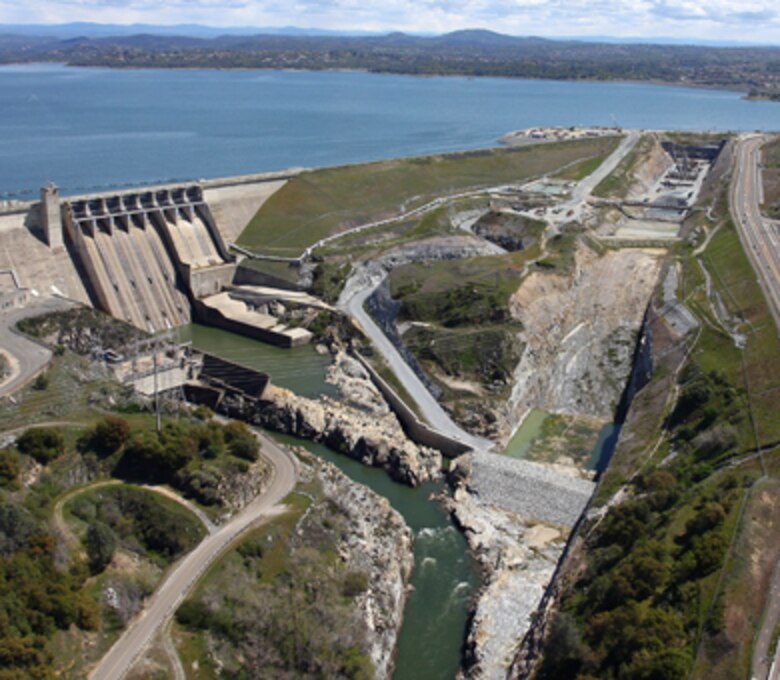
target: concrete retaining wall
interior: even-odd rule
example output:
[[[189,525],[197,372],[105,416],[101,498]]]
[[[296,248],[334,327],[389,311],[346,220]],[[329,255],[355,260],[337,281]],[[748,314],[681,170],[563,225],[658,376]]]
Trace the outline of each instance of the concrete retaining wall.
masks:
[[[237,285],[248,285],[277,288],[299,292],[306,291],[304,287],[298,285],[267,273],[258,271],[247,267],[243,267],[239,265],[234,276],[234,283]]]
[[[280,347],[289,348],[303,343],[298,343],[290,336],[270,330],[225,317],[220,311],[208,306],[196,299],[192,301],[193,311],[198,322],[219,328]]]
[[[191,293],[196,298],[200,298],[216,294],[223,290],[231,284],[233,280],[235,269],[235,265],[231,263],[214,266],[204,269],[192,269],[186,265],[182,265],[185,275],[185,280],[188,282]]]
[[[417,444],[436,449],[449,458],[455,458],[465,453],[472,452],[471,448],[461,442],[451,438],[423,423],[394,390],[374,369],[362,356],[355,354],[355,358],[366,368],[374,384],[386,400],[398,419],[404,431],[410,439]]]

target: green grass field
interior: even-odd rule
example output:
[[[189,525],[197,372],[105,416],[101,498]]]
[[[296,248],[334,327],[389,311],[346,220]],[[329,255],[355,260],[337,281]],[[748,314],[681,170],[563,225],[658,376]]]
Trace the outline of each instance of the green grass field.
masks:
[[[729,312],[746,323],[741,326],[747,337],[747,344],[744,351],[744,372],[740,354],[726,345],[709,358],[710,362],[731,375],[736,384],[742,383],[750,392],[760,442],[765,445],[780,441],[780,420],[777,413],[777,404],[780,397],[780,339],[755,273],[743,250],[734,226],[729,221],[712,240],[704,254],[705,264],[713,275],[713,283]],[[712,347],[702,346],[702,352],[712,352]]]
[[[605,137],[508,149],[492,149],[426,157],[392,160],[317,170],[301,174],[289,182],[266,202],[238,239],[239,245],[257,252],[285,256],[298,256],[307,247],[325,237],[361,224],[401,215],[438,197],[537,177],[586,160],[592,166],[594,157],[604,158],[618,145],[619,137]]]

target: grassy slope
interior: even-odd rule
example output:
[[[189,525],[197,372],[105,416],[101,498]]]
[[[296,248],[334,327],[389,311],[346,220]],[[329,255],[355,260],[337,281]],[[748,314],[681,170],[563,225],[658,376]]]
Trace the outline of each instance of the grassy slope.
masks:
[[[636,145],[617,166],[614,171],[600,182],[593,191],[593,195],[604,198],[621,198],[625,197],[629,189],[635,172],[639,165],[651,151],[655,142],[651,135],[644,134]]]
[[[763,146],[763,160],[764,168],[762,173],[764,189],[764,204],[763,206],[765,214],[775,219],[780,219],[780,138],[777,138]]]
[[[210,568],[193,593],[178,611],[175,635],[185,666],[190,667],[196,661],[205,674],[196,677],[213,677],[215,655],[219,658],[228,674],[245,672],[252,677],[336,677],[365,679],[373,675],[370,661],[363,650],[365,639],[356,617],[353,595],[344,589],[351,575],[356,576],[338,555],[336,548],[340,535],[348,529],[337,504],[323,494],[317,480],[303,484],[284,501],[289,510],[273,522],[256,528],[245,536]]]
[[[515,182],[554,171],[564,166],[595,156],[605,156],[617,145],[617,137],[608,137],[517,148],[487,150],[418,158],[383,161],[375,163],[318,170],[300,175],[289,182],[266,202],[239,238],[239,244],[252,250],[281,255],[296,256],[307,246],[326,236],[360,224],[397,215],[426,203],[439,196],[510,182]]]

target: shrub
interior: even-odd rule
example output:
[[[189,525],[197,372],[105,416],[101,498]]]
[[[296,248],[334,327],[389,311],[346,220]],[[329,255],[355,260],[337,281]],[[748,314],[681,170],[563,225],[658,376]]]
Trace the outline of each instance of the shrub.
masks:
[[[345,575],[342,591],[343,595],[346,597],[352,598],[362,594],[368,589],[368,576],[364,572],[350,571]]]
[[[124,418],[109,415],[97,423],[93,429],[80,438],[78,445],[81,451],[94,450],[100,457],[107,457],[119,450],[129,440],[131,433],[130,425]]]
[[[255,436],[244,423],[237,421],[233,421],[224,427],[224,437],[231,455],[251,461],[255,461],[259,458],[260,444]]]
[[[85,540],[85,545],[91,569],[95,574],[103,571],[113,558],[117,545],[117,537],[111,528],[100,521],[90,525],[87,532]]]
[[[209,459],[214,459],[224,455],[226,448],[223,427],[218,423],[214,421],[208,421],[195,425],[191,430],[191,437],[196,441],[199,454],[203,457]]]
[[[704,458],[714,457],[727,451],[735,446],[737,442],[737,431],[732,425],[724,424],[702,432],[693,438],[693,444],[696,448],[696,453],[697,457]]]
[[[36,378],[33,383],[33,389],[39,391],[43,391],[47,389],[50,383],[47,373],[40,373]]]
[[[4,449],[0,451],[0,486],[5,488],[14,489],[18,487],[18,477],[21,471],[21,467],[18,455],[12,449]]]
[[[25,431],[19,438],[16,443],[17,448],[23,453],[32,457],[38,462],[42,464],[47,464],[64,453],[65,447],[64,437],[60,431],[53,428],[42,427],[38,428],[31,428]]]
[[[200,600],[193,600],[191,599],[184,602],[177,610],[175,614],[176,621],[181,625],[190,629],[201,630],[208,628],[210,616],[210,612],[207,606]]]
[[[0,555],[7,557],[25,545],[37,530],[35,521],[28,511],[12,503],[1,503],[0,508]]]

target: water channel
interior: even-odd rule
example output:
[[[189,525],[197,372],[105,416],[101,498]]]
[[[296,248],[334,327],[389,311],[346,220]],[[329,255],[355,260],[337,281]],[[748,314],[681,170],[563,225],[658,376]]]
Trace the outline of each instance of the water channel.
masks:
[[[281,442],[303,446],[321,458],[332,462],[353,480],[365,485],[386,498],[403,517],[415,535],[415,569],[412,579],[413,588],[404,611],[404,621],[398,644],[394,680],[451,680],[459,669],[470,604],[479,587],[479,574],[469,554],[466,541],[449,516],[432,497],[446,489],[443,483],[427,484],[414,489],[394,482],[383,470],[368,467],[344,455],[312,442],[283,435],[275,435]],[[182,341],[191,340],[195,348],[271,374],[273,383],[291,389],[299,394],[312,397],[324,393],[334,394],[334,388],[323,381],[329,358],[321,356],[308,346],[287,350],[274,347],[218,329],[193,324],[180,330]]]
[[[318,354],[311,345],[292,348],[280,348],[220,329],[194,323],[177,329],[179,343],[191,341],[196,349],[213,354],[256,370],[269,373],[273,384],[286,388],[302,396],[315,398],[322,394],[337,395],[338,391],[334,386],[325,382],[325,373],[331,357]]]

